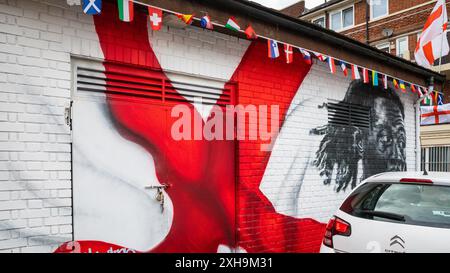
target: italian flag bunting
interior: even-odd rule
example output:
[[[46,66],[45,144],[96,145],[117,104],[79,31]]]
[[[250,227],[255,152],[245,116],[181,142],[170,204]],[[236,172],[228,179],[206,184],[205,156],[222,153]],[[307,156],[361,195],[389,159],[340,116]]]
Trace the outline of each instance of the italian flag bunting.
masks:
[[[129,0],[118,0],[118,5],[119,17],[121,21],[125,22],[129,22],[133,21],[134,15],[134,9],[133,2]]]

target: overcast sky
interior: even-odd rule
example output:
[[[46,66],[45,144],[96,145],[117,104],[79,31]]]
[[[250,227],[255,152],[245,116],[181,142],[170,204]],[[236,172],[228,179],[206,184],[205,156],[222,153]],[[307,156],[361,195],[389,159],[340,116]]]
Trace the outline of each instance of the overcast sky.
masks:
[[[276,9],[280,9],[288,6],[299,1],[300,0],[250,0],[256,2],[257,2],[263,5]],[[306,7],[308,8],[312,8],[325,2],[324,0],[306,0]]]

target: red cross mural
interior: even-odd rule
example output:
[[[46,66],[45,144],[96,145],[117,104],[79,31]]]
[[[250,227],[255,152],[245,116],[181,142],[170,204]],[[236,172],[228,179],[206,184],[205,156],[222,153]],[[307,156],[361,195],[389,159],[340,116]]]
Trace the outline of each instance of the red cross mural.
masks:
[[[429,106],[421,107],[421,125],[429,125],[436,124],[449,123],[450,121],[450,104],[444,104],[446,105],[441,105]]]

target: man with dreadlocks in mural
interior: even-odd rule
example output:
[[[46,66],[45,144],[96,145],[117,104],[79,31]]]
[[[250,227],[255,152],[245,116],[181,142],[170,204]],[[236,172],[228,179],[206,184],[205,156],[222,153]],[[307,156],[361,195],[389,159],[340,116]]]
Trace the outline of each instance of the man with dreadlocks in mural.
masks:
[[[368,85],[360,81],[353,81],[350,85],[343,101],[337,104],[346,105],[350,104],[370,108],[370,117],[369,128],[363,128],[356,126],[349,126],[335,125],[339,119],[336,115],[331,118],[329,123],[325,128],[325,134],[316,153],[315,165],[320,169],[320,174],[324,179],[324,184],[330,184],[333,178],[333,173],[335,170],[336,192],[347,189],[350,182],[352,190],[358,183],[358,163],[362,160],[362,169],[361,180],[382,172],[391,171],[406,171],[406,157],[405,153],[406,135],[404,121],[405,116],[403,104],[392,89],[385,90],[381,87]],[[311,133],[320,133],[320,130],[313,129]]]

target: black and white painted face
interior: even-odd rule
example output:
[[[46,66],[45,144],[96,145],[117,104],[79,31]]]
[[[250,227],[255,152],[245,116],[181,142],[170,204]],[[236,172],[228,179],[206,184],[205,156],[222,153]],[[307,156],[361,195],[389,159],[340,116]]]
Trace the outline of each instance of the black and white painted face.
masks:
[[[406,145],[406,134],[404,120],[401,111],[396,103],[385,98],[376,98],[372,110],[372,122],[365,147],[364,158],[364,176],[367,177],[381,172],[392,171],[406,171],[406,155],[405,151]]]

